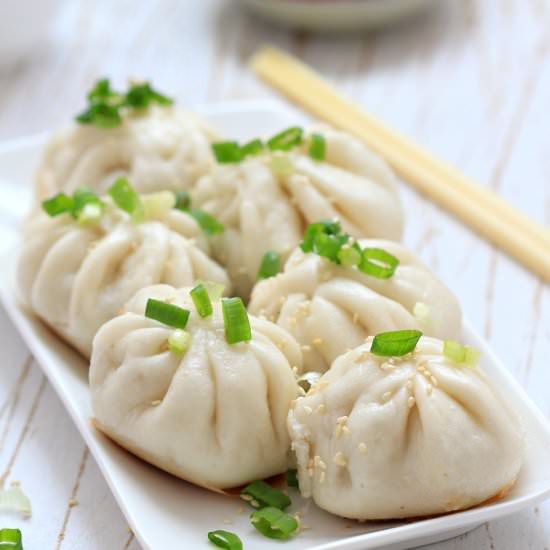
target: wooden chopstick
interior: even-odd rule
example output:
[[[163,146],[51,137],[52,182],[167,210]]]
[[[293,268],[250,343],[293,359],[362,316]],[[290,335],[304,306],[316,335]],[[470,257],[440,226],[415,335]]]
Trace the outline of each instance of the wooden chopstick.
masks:
[[[252,59],[252,69],[265,81],[286,95],[293,101],[323,120],[354,135],[385,159],[401,178],[461,220],[467,225],[547,282],[550,282],[550,231],[511,206],[492,191],[470,180],[451,166],[435,158],[408,139],[390,129],[366,113],[357,105],[343,97],[308,66],[276,48],[266,46],[258,51]]]

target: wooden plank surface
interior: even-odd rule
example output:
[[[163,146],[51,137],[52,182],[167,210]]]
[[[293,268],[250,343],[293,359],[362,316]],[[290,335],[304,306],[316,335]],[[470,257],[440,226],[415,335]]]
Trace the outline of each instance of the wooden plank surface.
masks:
[[[234,2],[217,0],[165,0],[154,2],[61,0],[62,9],[51,22],[51,38],[27,60],[0,74],[0,140],[59,127],[83,106],[84,94],[96,77],[106,74],[122,84],[128,76],[144,76],[188,105],[228,99],[273,97],[273,93],[253,78],[246,65],[249,56],[262,42],[272,42],[303,58],[371,112],[447,160],[484,185],[488,185],[538,221],[550,223],[550,171],[548,125],[550,99],[550,8],[544,0],[442,0],[433,12],[406,25],[369,35],[362,33],[333,38],[275,28],[237,9]],[[2,517],[2,524],[21,525],[27,549],[139,549],[96,465],[60,403],[14,330],[0,336],[0,347],[6,356],[17,358],[0,368],[0,479],[7,483],[18,479],[32,499],[34,512],[31,520]],[[407,209],[406,240],[458,295],[467,317],[488,340],[545,414],[550,415],[550,293],[549,288],[405,186],[402,195]],[[489,523],[456,539],[430,546],[434,550],[547,550],[550,545],[550,502],[506,519]]]

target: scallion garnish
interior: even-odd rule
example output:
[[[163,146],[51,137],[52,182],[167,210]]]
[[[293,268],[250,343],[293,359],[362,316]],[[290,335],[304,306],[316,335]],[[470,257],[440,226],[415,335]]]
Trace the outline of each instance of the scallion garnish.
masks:
[[[176,329],[172,333],[168,339],[168,345],[169,349],[172,353],[181,354],[185,353],[189,348],[191,346],[192,338],[190,333],[182,329]]]
[[[223,530],[217,530],[215,531],[208,532],[208,539],[215,545],[220,548],[227,550],[242,550],[243,546],[242,542],[239,537],[235,534],[231,532]]]
[[[112,90],[108,79],[102,79],[97,82],[87,96],[89,107],[76,117],[76,121],[82,124],[91,124],[106,129],[117,127],[122,124],[122,114],[126,110],[147,108],[152,102],[165,106],[173,104],[172,100],[153,89],[149,83],[143,83],[133,84],[126,94],[120,93]]]
[[[217,220],[211,215],[207,212],[203,210],[199,209],[193,209],[188,212],[197,222],[203,231],[209,236],[213,236],[220,233],[224,231],[224,225]]]
[[[158,321],[164,324],[175,328],[184,329],[187,324],[190,313],[188,310],[179,307],[175,305],[150,298],[147,302],[145,313],[145,317],[147,317]]]
[[[215,157],[218,163],[236,163],[240,162],[243,158],[241,147],[239,146],[238,142],[234,141],[227,141],[225,142],[221,142],[213,143],[211,147]]]
[[[103,214],[104,204],[94,192],[88,186],[83,186],[76,190],[73,195],[73,207],[71,213],[73,217],[83,224],[95,222],[99,220]]]
[[[74,205],[74,201],[72,197],[67,196],[66,194],[61,192],[50,198],[42,202],[42,208],[50,217],[54,217],[59,215],[63,213],[70,213],[72,210]]]
[[[250,323],[247,312],[242,301],[238,296],[233,298],[222,298],[222,306],[226,341],[231,344],[248,341],[252,339]]]
[[[297,520],[293,517],[277,508],[267,507],[256,511],[250,516],[253,526],[266,537],[276,539],[286,539],[296,532],[299,526]]]
[[[141,199],[143,207],[144,217],[147,219],[162,219],[175,207],[176,201],[176,197],[172,191],[160,191],[158,192],[141,196]]]
[[[294,147],[300,145],[302,141],[303,130],[298,127],[290,127],[274,136],[267,141],[267,145],[270,150],[275,151],[275,150],[288,151]]]
[[[20,486],[12,484],[12,486],[6,490],[0,489],[0,513],[7,512],[15,512],[19,513],[24,517],[31,517],[32,513],[32,508],[30,500],[23,492]]]
[[[179,210],[186,211],[191,208],[191,199],[190,195],[188,191],[179,191],[175,193],[176,200],[174,208]]]
[[[211,301],[207,291],[204,285],[199,283],[190,291],[190,294],[196,309],[199,315],[203,318],[207,317],[212,314],[213,310]]]
[[[241,146],[241,154],[243,159],[247,156],[252,156],[260,154],[264,149],[264,145],[261,139],[257,138],[248,142]]]
[[[379,278],[390,278],[394,273],[399,264],[399,259],[382,249],[378,248],[366,248],[362,250],[362,258],[358,267],[361,272]]]
[[[275,251],[267,251],[263,256],[257,276],[257,279],[264,279],[272,277],[276,275],[280,272],[281,264],[281,259],[279,254]]]
[[[273,507],[282,510],[286,509],[291,503],[290,498],[282,492],[275,489],[265,482],[260,480],[258,481],[254,481],[245,487],[240,494],[241,498],[249,503],[253,507],[258,509],[266,507]]]
[[[223,284],[211,281],[207,281],[197,280],[197,284],[203,285],[208,293],[211,301],[215,302],[220,300],[226,287]]]
[[[294,167],[290,159],[286,155],[282,154],[276,154],[272,156],[270,164],[271,169],[275,175],[285,177],[290,175],[294,172]]]
[[[303,252],[312,252],[324,257],[337,264],[341,264],[347,267],[356,267],[362,272],[368,275],[379,278],[388,278],[393,275],[399,263],[399,259],[383,249],[375,248],[368,248],[362,249],[358,242],[353,239],[349,234],[343,232],[338,221],[325,220],[320,222],[310,224],[305,231],[303,241],[299,244]]]
[[[325,159],[326,153],[326,142],[324,136],[318,133],[314,133],[310,135],[309,151],[308,149],[309,156],[315,160],[322,161]]]
[[[372,343],[370,351],[372,354],[382,356],[402,356],[413,351],[423,333],[417,330],[400,330],[380,333],[375,336]]]
[[[298,488],[299,486],[298,478],[298,474],[296,469],[288,469],[287,472],[286,476],[287,486],[290,487]]]
[[[480,353],[478,349],[467,346],[463,346],[458,342],[450,340],[445,340],[444,342],[443,353],[444,357],[456,364],[466,366],[471,368],[475,368],[479,362]]]
[[[19,529],[4,528],[0,530],[0,550],[23,550],[22,541],[22,535]]]
[[[118,177],[108,190],[108,193],[118,207],[128,213],[135,219],[141,218],[144,212],[144,208],[140,196],[130,184],[126,177]]]

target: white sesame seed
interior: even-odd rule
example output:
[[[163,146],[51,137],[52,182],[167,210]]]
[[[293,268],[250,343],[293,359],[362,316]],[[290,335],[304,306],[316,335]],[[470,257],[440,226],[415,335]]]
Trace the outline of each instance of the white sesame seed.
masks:
[[[406,383],[406,387],[408,390],[412,390],[413,388],[413,382],[414,381],[410,380]]]
[[[323,344],[323,340],[320,338],[318,337],[312,340],[312,344],[315,346],[319,346]]]
[[[413,396],[409,396],[407,402],[408,409],[409,408],[411,408],[415,406],[416,401],[414,397]]]
[[[364,455],[367,455],[368,449],[367,451],[367,446],[364,442],[360,442],[362,443],[359,443],[358,448],[359,452]]]
[[[78,505],[80,503],[75,499],[73,499],[71,498],[68,503],[69,507],[74,507]]]
[[[260,503],[255,499],[252,499],[250,502],[251,506],[256,507],[254,508],[258,508],[260,507]]]
[[[151,402],[151,406],[157,406],[161,404],[161,401],[159,400],[155,400]]]
[[[308,415],[311,415],[313,411],[313,409],[309,406],[305,405],[303,408],[304,412]]]
[[[392,395],[390,391],[386,391],[382,396],[382,400],[384,401],[388,401],[391,397],[391,395]]]
[[[343,434],[347,435],[351,434],[351,430],[347,427],[349,426],[344,425],[343,427],[342,425],[342,430]]]
[[[302,351],[307,352],[311,351],[311,346],[307,345],[302,345],[301,347]]]
[[[240,494],[241,499],[246,501],[249,502],[253,500],[253,497],[251,495],[245,494]]]
[[[334,456],[334,463],[335,463],[339,466],[344,467],[348,464],[342,452],[338,451]]]
[[[320,403],[322,404],[319,404],[316,410],[316,412],[320,414],[324,414],[326,411],[326,406],[324,403]]]

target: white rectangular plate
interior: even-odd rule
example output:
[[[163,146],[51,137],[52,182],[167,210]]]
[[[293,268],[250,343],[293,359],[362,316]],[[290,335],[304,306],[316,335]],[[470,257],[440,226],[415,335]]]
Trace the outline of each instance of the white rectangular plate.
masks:
[[[473,334],[467,324],[463,328],[463,341],[482,350],[481,365],[510,404],[522,418],[527,440],[524,468],[513,490],[502,501],[454,514],[414,522],[358,523],[339,519],[317,509],[312,503],[304,501],[293,491],[293,511],[304,511],[302,522],[310,527],[288,542],[282,543],[261,537],[248,522],[248,511],[238,513],[243,503],[237,498],[220,496],[195,487],[160,471],[135,458],[95,431],[90,424],[91,413],[87,385],[87,363],[55,336],[40,322],[22,309],[15,298],[14,253],[6,251],[0,261],[0,296],[7,312],[51,382],[89,447],[114,495],[140,543],[147,549],[194,548],[212,548],[206,537],[207,531],[226,528],[238,533],[243,540],[246,549],[267,550],[278,548],[288,550],[309,549],[313,550],[390,548],[398,550],[449,538],[471,529],[484,522],[516,512],[543,499],[550,494],[550,469],[547,464],[550,453],[550,429],[546,420],[518,384],[480,338]],[[0,146],[0,246],[16,243],[16,223],[29,205],[31,176],[45,137],[40,137]],[[287,111],[265,102],[212,105],[201,110],[213,125],[234,138],[245,139],[274,132],[297,122]],[[232,525],[224,525],[224,519],[232,520]]]

